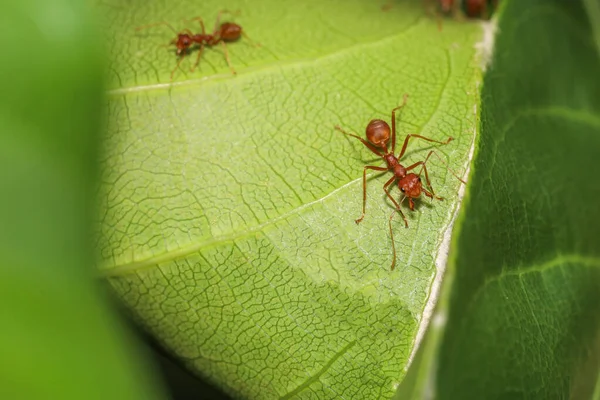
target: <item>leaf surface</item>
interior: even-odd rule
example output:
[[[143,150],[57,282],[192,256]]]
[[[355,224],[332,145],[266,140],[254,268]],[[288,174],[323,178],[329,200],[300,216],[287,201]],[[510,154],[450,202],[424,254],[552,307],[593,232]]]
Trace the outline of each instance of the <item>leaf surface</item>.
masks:
[[[402,378],[436,269],[435,260],[445,231],[456,208],[459,184],[435,157],[428,165],[433,184],[444,202],[420,200],[416,212],[406,211],[411,228],[405,230],[398,216],[393,220],[398,256],[396,271],[390,271],[392,256],[387,220],[393,211],[381,188],[389,176],[369,180],[366,218],[358,227],[353,221],[360,215],[363,165],[381,163],[358,142],[333,131],[336,123],[361,135],[370,118],[390,119],[390,110],[401,103],[405,92],[411,96],[398,121],[399,142],[410,131],[442,141],[451,136],[456,139],[447,146],[432,146],[414,139],[404,161],[406,166],[423,159],[433,147],[456,171],[464,172],[475,131],[480,71],[475,44],[482,36],[478,24],[447,22],[440,33],[435,20],[425,15],[419,3],[401,2],[385,13],[378,4],[360,1],[315,1],[289,3],[261,0],[249,5],[242,2],[227,5],[243,12],[234,18],[262,48],[251,47],[245,40],[227,46],[238,75],[233,78],[219,49],[207,49],[197,72],[187,72],[196,54],[184,61],[171,86],[168,77],[177,60],[173,52],[160,47],[174,36],[166,27],[155,27],[136,32],[133,28],[161,20],[182,28],[181,17],[199,14],[208,22],[220,9],[215,1],[192,6],[189,0],[168,9],[163,3],[130,2],[119,7],[102,4],[110,43],[112,87],[108,104],[108,124],[102,159],[101,207],[98,242],[103,272],[139,320],[191,369],[211,379],[233,395],[248,398],[371,398],[390,397]]]

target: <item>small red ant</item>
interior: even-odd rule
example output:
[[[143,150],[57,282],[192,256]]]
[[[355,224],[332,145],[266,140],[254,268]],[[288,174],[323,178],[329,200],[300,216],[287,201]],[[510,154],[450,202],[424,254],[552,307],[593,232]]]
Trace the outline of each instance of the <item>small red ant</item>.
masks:
[[[492,11],[496,9],[500,0],[423,0],[423,2],[427,8],[428,12],[436,18],[439,32],[442,30],[442,16],[451,14],[456,20],[464,20],[465,16],[469,18],[489,19]]]
[[[207,34],[205,28],[204,22],[201,17],[195,17],[189,21],[199,21],[202,32],[198,34],[194,34],[188,29],[178,32],[167,22],[162,22],[141,26],[136,29],[137,31],[155,26],[165,25],[171,29],[177,35],[177,39],[173,39],[170,43],[176,46],[176,54],[179,58],[177,64],[171,73],[171,80],[173,80],[174,73],[179,67],[185,56],[194,44],[200,45],[196,61],[190,71],[193,72],[198,65],[205,46],[211,47],[220,43],[223,47],[226,61],[234,76],[236,72],[231,64],[226,44],[226,42],[232,42],[237,40],[242,36],[249,40],[248,36],[242,31],[242,27],[236,23],[228,22],[219,23],[222,13],[230,13],[235,15],[238,13],[232,13],[226,10],[221,10],[217,16],[214,30],[212,34]]]
[[[405,153],[410,138],[418,138],[426,141],[445,145],[454,139],[450,136],[445,142],[439,141],[415,134],[410,134],[406,136],[401,150],[398,156],[394,156],[396,141],[396,130],[395,113],[406,105],[408,95],[405,94],[401,105],[393,109],[391,115],[392,125],[391,130],[388,123],[379,119],[370,120],[366,128],[367,141],[354,134],[345,132],[341,127],[336,125],[335,129],[344,134],[358,139],[373,153],[382,158],[386,163],[386,167],[370,166],[365,166],[363,170],[363,200],[362,215],[354,221],[359,224],[365,216],[366,204],[366,170],[385,171],[391,171],[394,175],[383,186],[386,195],[393,203],[396,209],[389,217],[389,228],[392,242],[393,254],[391,270],[395,269],[396,252],[392,227],[392,219],[396,211],[399,211],[408,229],[408,222],[400,207],[404,200],[408,199],[410,211],[414,211],[414,199],[420,197],[422,192],[431,199],[444,200],[435,194],[429,178],[426,164],[431,155],[436,155],[453,175],[462,183],[467,183],[450,169],[444,161],[434,150],[430,151],[424,161],[417,162],[407,167],[403,166],[399,161]],[[396,181],[403,196],[399,203],[390,194],[388,187]],[[423,187],[420,175],[423,170],[429,190]],[[421,169],[418,174],[408,172],[421,165]],[[391,151],[387,151],[391,132]]]
[[[489,19],[492,10],[496,9],[500,0],[464,0],[464,10],[466,14],[469,18],[478,18]]]
[[[489,7],[493,9],[497,8],[499,0],[437,0],[440,9],[443,14],[447,14],[451,13],[456,16],[460,16],[460,8],[462,6],[467,17],[472,18],[482,18],[486,19],[489,18]]]

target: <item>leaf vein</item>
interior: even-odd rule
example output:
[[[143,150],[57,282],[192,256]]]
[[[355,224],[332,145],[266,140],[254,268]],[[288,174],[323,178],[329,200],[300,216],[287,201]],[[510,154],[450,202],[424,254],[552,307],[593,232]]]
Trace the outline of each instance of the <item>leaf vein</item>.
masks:
[[[279,69],[285,66],[292,66],[297,67],[304,64],[312,64],[320,61],[324,59],[333,58],[366,47],[373,46],[393,40],[405,35],[412,29],[418,25],[422,18],[417,18],[414,22],[407,26],[405,30],[397,34],[388,36],[371,41],[352,45],[337,51],[332,52],[321,56],[305,59],[298,59],[283,63],[275,63],[246,69],[248,72],[254,73],[266,71],[274,69]],[[208,81],[210,82],[225,79],[232,79],[231,75],[228,71],[227,73],[216,74],[194,79],[189,79],[184,81],[124,87],[107,91],[107,95],[117,95],[159,89],[167,89],[177,86],[188,86]]]
[[[288,393],[280,397],[280,400],[283,400],[291,398],[309,387],[314,383],[318,381],[321,376],[340,358],[352,348],[356,343],[356,341],[352,341],[345,346],[336,354],[314,375],[300,385],[295,389]]]

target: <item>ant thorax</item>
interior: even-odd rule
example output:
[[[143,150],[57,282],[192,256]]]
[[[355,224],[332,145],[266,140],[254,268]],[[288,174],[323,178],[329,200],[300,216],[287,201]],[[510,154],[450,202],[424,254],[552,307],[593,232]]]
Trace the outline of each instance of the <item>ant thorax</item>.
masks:
[[[384,159],[386,163],[388,169],[391,170],[396,177],[401,178],[405,176],[406,174],[406,170],[399,162],[397,158],[392,154],[391,153],[384,155]]]
[[[405,168],[400,164],[399,163],[393,167],[393,173],[397,178],[401,178],[406,176],[407,172]]]

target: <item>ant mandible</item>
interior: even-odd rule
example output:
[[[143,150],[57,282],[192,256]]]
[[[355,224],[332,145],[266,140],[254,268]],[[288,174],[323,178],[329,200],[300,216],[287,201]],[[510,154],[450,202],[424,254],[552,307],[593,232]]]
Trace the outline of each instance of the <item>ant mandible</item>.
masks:
[[[231,71],[235,76],[236,72],[231,64],[226,44],[226,42],[232,42],[237,40],[242,36],[249,40],[248,36],[242,31],[242,27],[236,23],[228,22],[220,23],[221,15],[227,13],[237,15],[238,13],[233,13],[227,10],[221,10],[217,16],[214,30],[212,34],[207,34],[205,28],[204,22],[201,17],[195,17],[189,21],[199,21],[202,32],[198,34],[194,34],[188,29],[178,32],[167,22],[162,22],[146,25],[136,28],[137,31],[155,26],[165,25],[171,29],[177,35],[177,39],[173,39],[170,43],[176,46],[176,55],[180,58],[171,74],[171,80],[173,80],[174,73],[179,67],[185,56],[193,45],[197,44],[200,46],[196,61],[190,71],[193,72],[198,65],[205,46],[211,47],[220,43],[223,47],[226,60]]]
[[[408,222],[400,207],[404,200],[408,199],[410,211],[414,211],[414,199],[420,197],[422,192],[431,199],[444,200],[435,194],[429,178],[426,164],[432,155],[436,155],[453,175],[463,183],[467,183],[450,169],[444,161],[434,150],[430,151],[424,161],[417,162],[407,167],[403,166],[399,161],[405,153],[410,138],[418,138],[430,142],[445,145],[454,139],[450,136],[445,142],[439,141],[415,134],[410,134],[406,136],[401,150],[398,156],[394,156],[396,141],[396,128],[395,113],[406,105],[408,95],[405,94],[401,105],[393,109],[391,115],[392,125],[391,129],[388,123],[379,119],[370,120],[366,128],[366,140],[354,134],[346,132],[336,124],[335,129],[346,135],[353,137],[359,140],[372,152],[383,159],[386,163],[386,167],[370,166],[365,166],[363,170],[363,203],[361,216],[354,222],[359,223],[365,218],[366,204],[366,170],[385,171],[390,171],[394,174],[383,186],[386,195],[393,203],[396,209],[389,217],[389,228],[392,242],[393,258],[391,270],[395,269],[396,252],[392,226],[392,219],[396,211],[400,213],[405,223],[406,228],[408,228]],[[396,181],[403,196],[399,203],[392,197],[387,188]],[[423,170],[429,190],[423,187],[420,175]],[[408,172],[420,166],[422,167],[418,174]],[[387,150],[391,132],[391,150]]]

